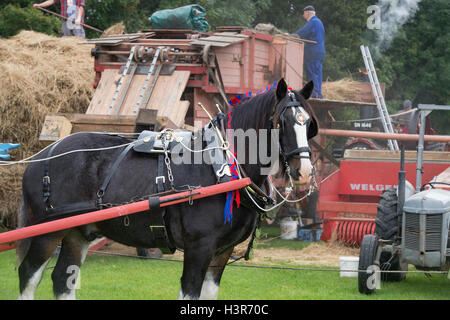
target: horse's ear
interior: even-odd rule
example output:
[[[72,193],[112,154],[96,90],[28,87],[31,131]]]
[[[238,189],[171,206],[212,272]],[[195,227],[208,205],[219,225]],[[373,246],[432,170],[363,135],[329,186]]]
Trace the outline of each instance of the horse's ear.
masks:
[[[300,92],[301,95],[307,100],[309,99],[312,93],[314,88],[314,84],[312,80],[306,84]]]
[[[276,92],[276,96],[278,101],[280,101],[286,96],[288,89],[287,85],[283,77],[282,79],[280,79],[277,85]]]
[[[318,133],[318,124],[316,119],[312,116],[311,121],[309,125],[307,135],[307,139],[310,140],[310,139],[315,137]]]

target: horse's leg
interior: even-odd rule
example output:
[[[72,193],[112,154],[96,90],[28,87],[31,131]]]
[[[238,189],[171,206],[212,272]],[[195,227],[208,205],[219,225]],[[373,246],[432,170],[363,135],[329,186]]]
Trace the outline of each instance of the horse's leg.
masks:
[[[181,279],[181,289],[179,295],[179,299],[192,300],[197,300],[200,296],[204,278],[209,265],[214,255],[215,247],[214,242],[209,239],[204,239],[202,240],[192,241],[185,245],[184,252],[184,260],[183,271]]]
[[[228,261],[234,249],[232,248],[215,257],[211,262],[206,273],[203,283],[200,298],[202,300],[213,300],[217,299],[220,282],[223,272]]]
[[[60,254],[53,272],[52,271],[53,289],[56,299],[61,300],[75,300],[75,287],[77,279],[79,275],[80,268],[86,256],[89,247],[89,243],[78,230],[72,229],[68,235],[63,239]]]
[[[31,239],[30,244],[26,253],[22,253],[24,258],[22,260],[18,269],[20,293],[18,299],[21,300],[30,300],[34,299],[34,293],[38,285],[42,278],[43,272],[46,266],[57,246],[66,233],[67,232],[59,232],[36,237]]]

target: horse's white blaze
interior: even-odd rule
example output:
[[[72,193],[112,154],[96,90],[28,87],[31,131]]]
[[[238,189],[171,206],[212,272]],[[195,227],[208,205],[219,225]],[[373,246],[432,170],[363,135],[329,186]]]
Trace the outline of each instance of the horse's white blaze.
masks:
[[[200,298],[200,300],[216,300],[218,296],[219,287],[214,278],[212,273],[208,271],[205,276],[202,287]]]
[[[33,300],[35,291],[41,279],[45,268],[50,259],[49,259],[38,269],[28,281],[28,282],[25,289],[20,294],[18,298],[18,300]]]
[[[310,182],[313,169],[312,163],[311,163],[310,159],[301,158],[300,161],[301,161],[300,174],[301,175],[300,180],[300,184],[304,184]],[[308,147],[307,130],[307,125],[301,125],[295,122],[294,129],[296,136],[297,145],[300,149],[300,147]],[[299,154],[302,156],[309,156],[308,152],[303,152]],[[296,112],[295,108],[291,108],[295,118]]]

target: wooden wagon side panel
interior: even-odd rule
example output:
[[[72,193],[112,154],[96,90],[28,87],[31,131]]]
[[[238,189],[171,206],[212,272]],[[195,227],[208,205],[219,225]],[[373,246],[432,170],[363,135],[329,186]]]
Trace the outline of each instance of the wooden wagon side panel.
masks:
[[[240,87],[245,86],[245,77],[243,77],[245,61],[243,61],[243,42],[231,45],[221,48],[215,48],[216,55],[219,65],[225,87]]]
[[[270,42],[265,40],[255,39],[254,60],[253,87],[262,89],[266,87],[270,84],[269,67],[269,60]]]
[[[285,76],[286,72],[285,51],[287,40],[275,37],[272,42],[270,48],[270,52],[269,69],[271,73],[273,81],[276,81]]]
[[[286,60],[285,75],[287,82],[292,88],[296,90],[300,90],[303,86],[303,62],[304,48],[304,44],[291,41],[287,41],[286,48]]]

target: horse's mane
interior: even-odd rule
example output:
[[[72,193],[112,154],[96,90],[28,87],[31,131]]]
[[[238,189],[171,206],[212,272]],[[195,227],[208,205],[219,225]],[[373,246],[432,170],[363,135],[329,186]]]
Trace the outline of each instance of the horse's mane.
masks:
[[[231,116],[231,128],[240,128],[244,130],[251,128],[258,129],[263,129],[261,128],[270,129],[267,127],[269,118],[272,116],[273,111],[276,101],[276,86],[270,90],[262,94],[257,95],[246,101],[240,103],[232,107],[229,117]],[[317,119],[315,114],[312,108],[305,98],[297,91],[293,91],[302,106],[309,115]],[[276,123],[282,109],[280,107],[279,110],[275,110],[274,116]]]
[[[276,99],[275,95],[276,87],[264,93],[257,95],[248,100],[234,106],[230,113],[231,119],[231,124],[232,128],[240,128],[244,130],[251,128],[258,129],[265,128],[267,121],[270,118]]]

